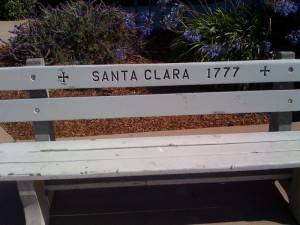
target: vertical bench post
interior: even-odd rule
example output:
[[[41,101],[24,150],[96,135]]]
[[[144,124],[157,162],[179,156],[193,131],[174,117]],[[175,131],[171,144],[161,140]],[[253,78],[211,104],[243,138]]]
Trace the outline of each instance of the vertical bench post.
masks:
[[[269,130],[270,132],[277,131],[289,131],[291,130],[292,118],[292,112],[275,112],[270,114],[270,121]],[[286,82],[284,83],[274,83],[273,85],[273,89],[277,90],[286,89],[292,89],[294,85],[292,82]],[[276,55],[275,59],[295,59],[295,53],[293,52],[280,52]]]
[[[300,169],[294,169],[292,176],[291,184],[287,185],[284,181],[280,181],[285,188],[289,197],[289,206],[294,216],[299,223],[300,219]],[[277,113],[271,113],[270,118],[270,123],[269,130],[270,132],[275,131],[287,131],[291,130],[292,120],[292,112],[279,112],[281,113],[275,112]],[[288,82],[284,83],[273,83],[273,89],[279,90],[284,89],[291,89],[295,86],[292,82]],[[295,52],[279,52],[276,57],[276,59],[295,59]]]
[[[45,225],[49,224],[49,207],[50,203],[45,193],[44,185],[43,181],[18,181],[17,183],[20,197],[24,208],[25,217],[26,221],[26,225]],[[34,134],[35,141],[55,141],[53,121],[40,121],[38,122],[33,122]],[[34,90],[29,92],[31,98],[49,98],[48,90]],[[26,61],[26,66],[45,66],[44,59],[40,58],[41,59],[30,59]],[[36,74],[32,74],[32,77],[36,78]],[[54,194],[50,193],[52,195]]]
[[[55,141],[54,129],[53,122],[51,121],[41,121],[37,122],[33,122],[34,133],[35,141]],[[48,90],[32,90],[28,93],[30,94],[30,98],[49,98],[49,95]],[[36,59],[28,59],[26,62],[26,66],[45,66],[45,64],[44,59],[40,58]],[[33,77],[36,74],[32,74]]]

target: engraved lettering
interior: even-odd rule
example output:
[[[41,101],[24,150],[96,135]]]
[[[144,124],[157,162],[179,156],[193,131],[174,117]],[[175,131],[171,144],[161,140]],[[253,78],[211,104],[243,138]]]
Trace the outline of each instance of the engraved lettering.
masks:
[[[126,79],[126,73],[129,71],[125,70],[120,71],[123,73],[123,78],[125,82]]]
[[[137,82],[137,77],[135,71],[133,69],[132,73],[130,81],[131,80],[132,82],[132,80],[136,80]]]
[[[139,77],[138,78],[139,74],[134,70],[106,70],[102,71],[93,71],[91,75],[92,75],[92,81],[97,82],[118,82],[125,81],[129,82],[138,81]],[[144,75],[144,79],[147,81],[154,80],[158,81],[167,80],[177,80],[190,79],[189,72],[188,74],[188,69],[182,69],[177,68],[173,69],[162,69],[164,70],[156,69],[146,69],[143,71]],[[67,79],[67,77],[64,78]]]
[[[236,75],[238,71],[240,68],[238,67],[234,67],[232,68],[236,70],[235,71],[233,77],[236,77]]]
[[[116,71],[116,75],[113,71],[111,73],[112,77],[112,81],[117,80],[115,81],[119,81],[119,75],[118,71]]]
[[[154,70],[154,74],[155,80],[161,80],[161,78],[159,77],[157,77],[157,72],[158,71]]]
[[[223,67],[223,68],[225,71],[224,77],[226,77],[228,72],[230,69],[230,67]]]
[[[185,69],[184,72],[183,77],[181,78],[185,79],[185,78],[189,79],[189,75],[187,69]]]
[[[210,68],[206,69],[208,70],[208,74],[207,78],[211,78],[210,73]]]
[[[168,69],[167,71],[166,69],[163,79],[171,79],[169,73]]]
[[[99,81],[100,77],[99,79],[99,72],[97,71],[93,71],[92,75],[93,77],[93,81]]]
[[[146,80],[151,80],[151,75],[152,71],[148,69],[146,71],[145,69],[144,76]],[[147,74],[151,73],[150,74],[150,75]]]
[[[173,69],[173,78],[175,75],[178,79],[178,75],[180,74],[180,70],[178,69]]]
[[[217,76],[221,68],[214,68],[215,71],[216,69],[215,78],[217,78]]]
[[[105,70],[102,78],[102,81],[105,81],[103,80],[109,81],[109,79],[106,71]]]
[[[178,75],[179,75],[180,71],[178,69],[174,69],[173,72],[173,78],[174,80],[176,76],[176,79],[180,79]]]
[[[234,70],[233,75],[233,77],[236,77],[238,70],[239,72],[240,67],[226,67],[220,68],[222,67],[217,67],[212,69],[216,70],[215,71],[215,75],[211,74],[211,68],[207,68],[207,78],[210,79],[212,75],[213,76],[215,77],[213,78],[216,78],[222,74],[220,72],[222,68],[224,70],[224,74],[223,77],[226,78],[228,74],[231,69]],[[263,71],[261,70],[261,72],[265,72]]]

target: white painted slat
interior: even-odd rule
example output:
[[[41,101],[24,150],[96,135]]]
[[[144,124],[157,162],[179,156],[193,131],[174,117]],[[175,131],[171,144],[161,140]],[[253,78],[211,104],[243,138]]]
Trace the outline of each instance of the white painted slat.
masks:
[[[135,96],[112,96],[92,97],[58,98],[47,99],[5,100],[0,101],[0,122],[27,121],[41,121],[83,119],[110,118],[141,117],[154,116],[188,115],[207,114],[249,113],[254,112],[273,112],[296,111],[300,111],[300,90],[269,90],[267,91],[222,92],[204,93],[172,94],[145,95]],[[276,99],[276,104],[273,103]]]
[[[283,82],[300,81],[300,60],[295,60],[269,60],[247,61],[214,62],[196,63],[151,64],[119,65],[91,65],[69,66],[25,67],[0,68],[0,90],[26,90],[49,89],[64,89],[87,88],[122,87],[161,86],[184,85],[214,84],[237,83]]]
[[[203,135],[191,135],[177,136],[174,139],[174,136],[153,137],[124,138],[104,139],[78,140],[65,141],[47,142],[18,142],[13,144],[7,143],[0,143],[0,149],[11,152],[17,151],[16,153],[24,151],[29,148],[33,151],[37,152],[41,150],[45,151],[51,149],[67,149],[71,151],[78,151],[84,149],[100,149],[104,150],[115,149],[121,149],[126,147],[133,148],[140,148],[142,147],[147,148],[155,146],[160,146],[164,147],[173,146],[178,146],[193,145],[208,145],[231,144],[238,144],[265,142],[298,141],[300,138],[299,131],[290,131],[286,132],[272,132],[246,133],[225,134]]]
[[[78,150],[63,149],[43,148],[36,151],[31,149],[29,156],[27,150],[23,151],[18,151],[19,149],[14,150],[2,155],[2,160],[8,163],[25,163],[46,162],[57,163],[77,161],[84,161],[111,160],[115,158],[119,160],[120,162],[128,160],[164,157],[180,158],[187,156],[193,156],[197,157],[214,155],[217,153],[220,155],[237,154],[235,153],[246,154],[250,152],[262,154],[263,153],[281,152],[283,148],[299,149],[300,144],[300,140],[296,141],[267,142],[237,143],[228,143],[222,147],[221,153],[218,148],[220,148],[220,144],[214,145],[210,144],[204,145],[197,145],[199,144],[191,145],[186,144],[184,145],[174,145],[161,147],[159,144],[157,146],[143,147],[141,142],[139,147],[133,148],[126,146],[118,149],[108,148],[110,149],[94,148],[95,149],[85,148]],[[201,149],[201,152],[196,150]]]
[[[111,177],[178,174],[195,173],[227,172],[295,168],[300,167],[300,131],[286,132],[241,134],[207,135],[176,137],[160,137],[92,140],[52,142],[0,144],[0,180],[21,180],[78,178]],[[108,148],[110,142],[112,146]]]
[[[14,145],[7,143],[0,143],[1,148],[5,148],[9,151],[22,151],[21,146],[29,147],[35,151],[39,151],[41,149],[49,149],[53,148],[58,149],[68,149],[74,151],[84,149],[99,149],[100,147],[104,150],[109,149],[117,149],[124,148],[124,146],[128,146],[132,148],[146,147],[145,148],[156,146],[158,142],[160,146],[168,147],[166,146],[178,145],[182,146],[187,144],[194,145],[209,145],[241,143],[272,142],[291,141],[300,140],[299,131],[290,131],[286,132],[269,132],[249,133],[234,133],[234,140],[232,134],[197,135],[187,135],[172,137],[174,136],[150,137],[146,137],[143,139],[142,137],[132,138],[121,138],[107,139],[76,140],[76,144],[70,145],[74,140],[67,141],[45,142],[18,142]],[[18,150],[14,149],[16,148],[21,148]]]

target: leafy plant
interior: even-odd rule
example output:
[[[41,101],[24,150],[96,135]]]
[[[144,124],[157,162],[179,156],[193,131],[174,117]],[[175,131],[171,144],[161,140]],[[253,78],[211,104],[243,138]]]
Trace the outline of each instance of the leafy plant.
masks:
[[[27,18],[29,15],[35,11],[37,1],[35,0],[0,0],[0,20],[15,20]]]
[[[35,14],[28,22],[16,27],[14,31],[15,37],[11,38],[7,44],[10,48],[10,54],[5,56],[19,63],[24,63],[26,59],[31,58],[41,57],[45,58],[47,64],[62,63],[95,63],[100,64],[113,63],[126,58],[128,55],[138,51],[142,48],[144,42],[143,35],[135,28],[129,29],[124,22],[124,19],[128,13],[116,7],[107,6],[102,2],[96,5],[82,1],[76,2],[68,2],[55,8],[41,8],[39,15]]]
[[[271,44],[267,39],[269,34],[268,29],[268,25],[264,17],[257,12],[252,10],[248,7],[235,5],[233,9],[229,10],[222,8],[213,9],[203,5],[205,9],[203,13],[197,11],[177,1],[171,8],[170,13],[165,15],[163,21],[167,28],[172,30],[176,36],[171,46],[177,61],[205,61],[228,60],[243,60],[267,58],[271,57]],[[176,14],[174,7],[186,10]]]

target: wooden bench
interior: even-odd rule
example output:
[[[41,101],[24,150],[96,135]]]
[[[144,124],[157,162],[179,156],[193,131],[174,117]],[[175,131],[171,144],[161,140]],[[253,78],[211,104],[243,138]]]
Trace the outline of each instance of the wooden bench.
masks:
[[[160,184],[218,182],[269,179],[290,179],[290,186],[288,191],[291,209],[296,219],[300,222],[300,131],[290,131],[291,119],[291,112],[300,110],[300,90],[292,88],[292,82],[300,82],[300,60],[291,59],[256,61],[133,65],[45,66],[42,59],[28,60],[26,67],[0,68],[0,90],[30,90],[30,99],[12,99],[0,101],[0,122],[33,121],[34,125],[36,142],[0,143],[0,181],[16,181],[24,208],[27,225],[48,224],[49,218],[49,199],[53,190],[62,189]],[[52,120],[61,120],[163,116],[184,115],[243,113],[271,112],[270,131],[279,131],[275,132],[156,137],[122,138],[88,140],[54,141]],[[213,92],[115,96],[48,98],[47,89],[56,89],[135,87],[232,84],[248,84],[251,83],[274,83],[274,88],[265,90]],[[293,58],[293,54],[281,53],[284,57]]]

